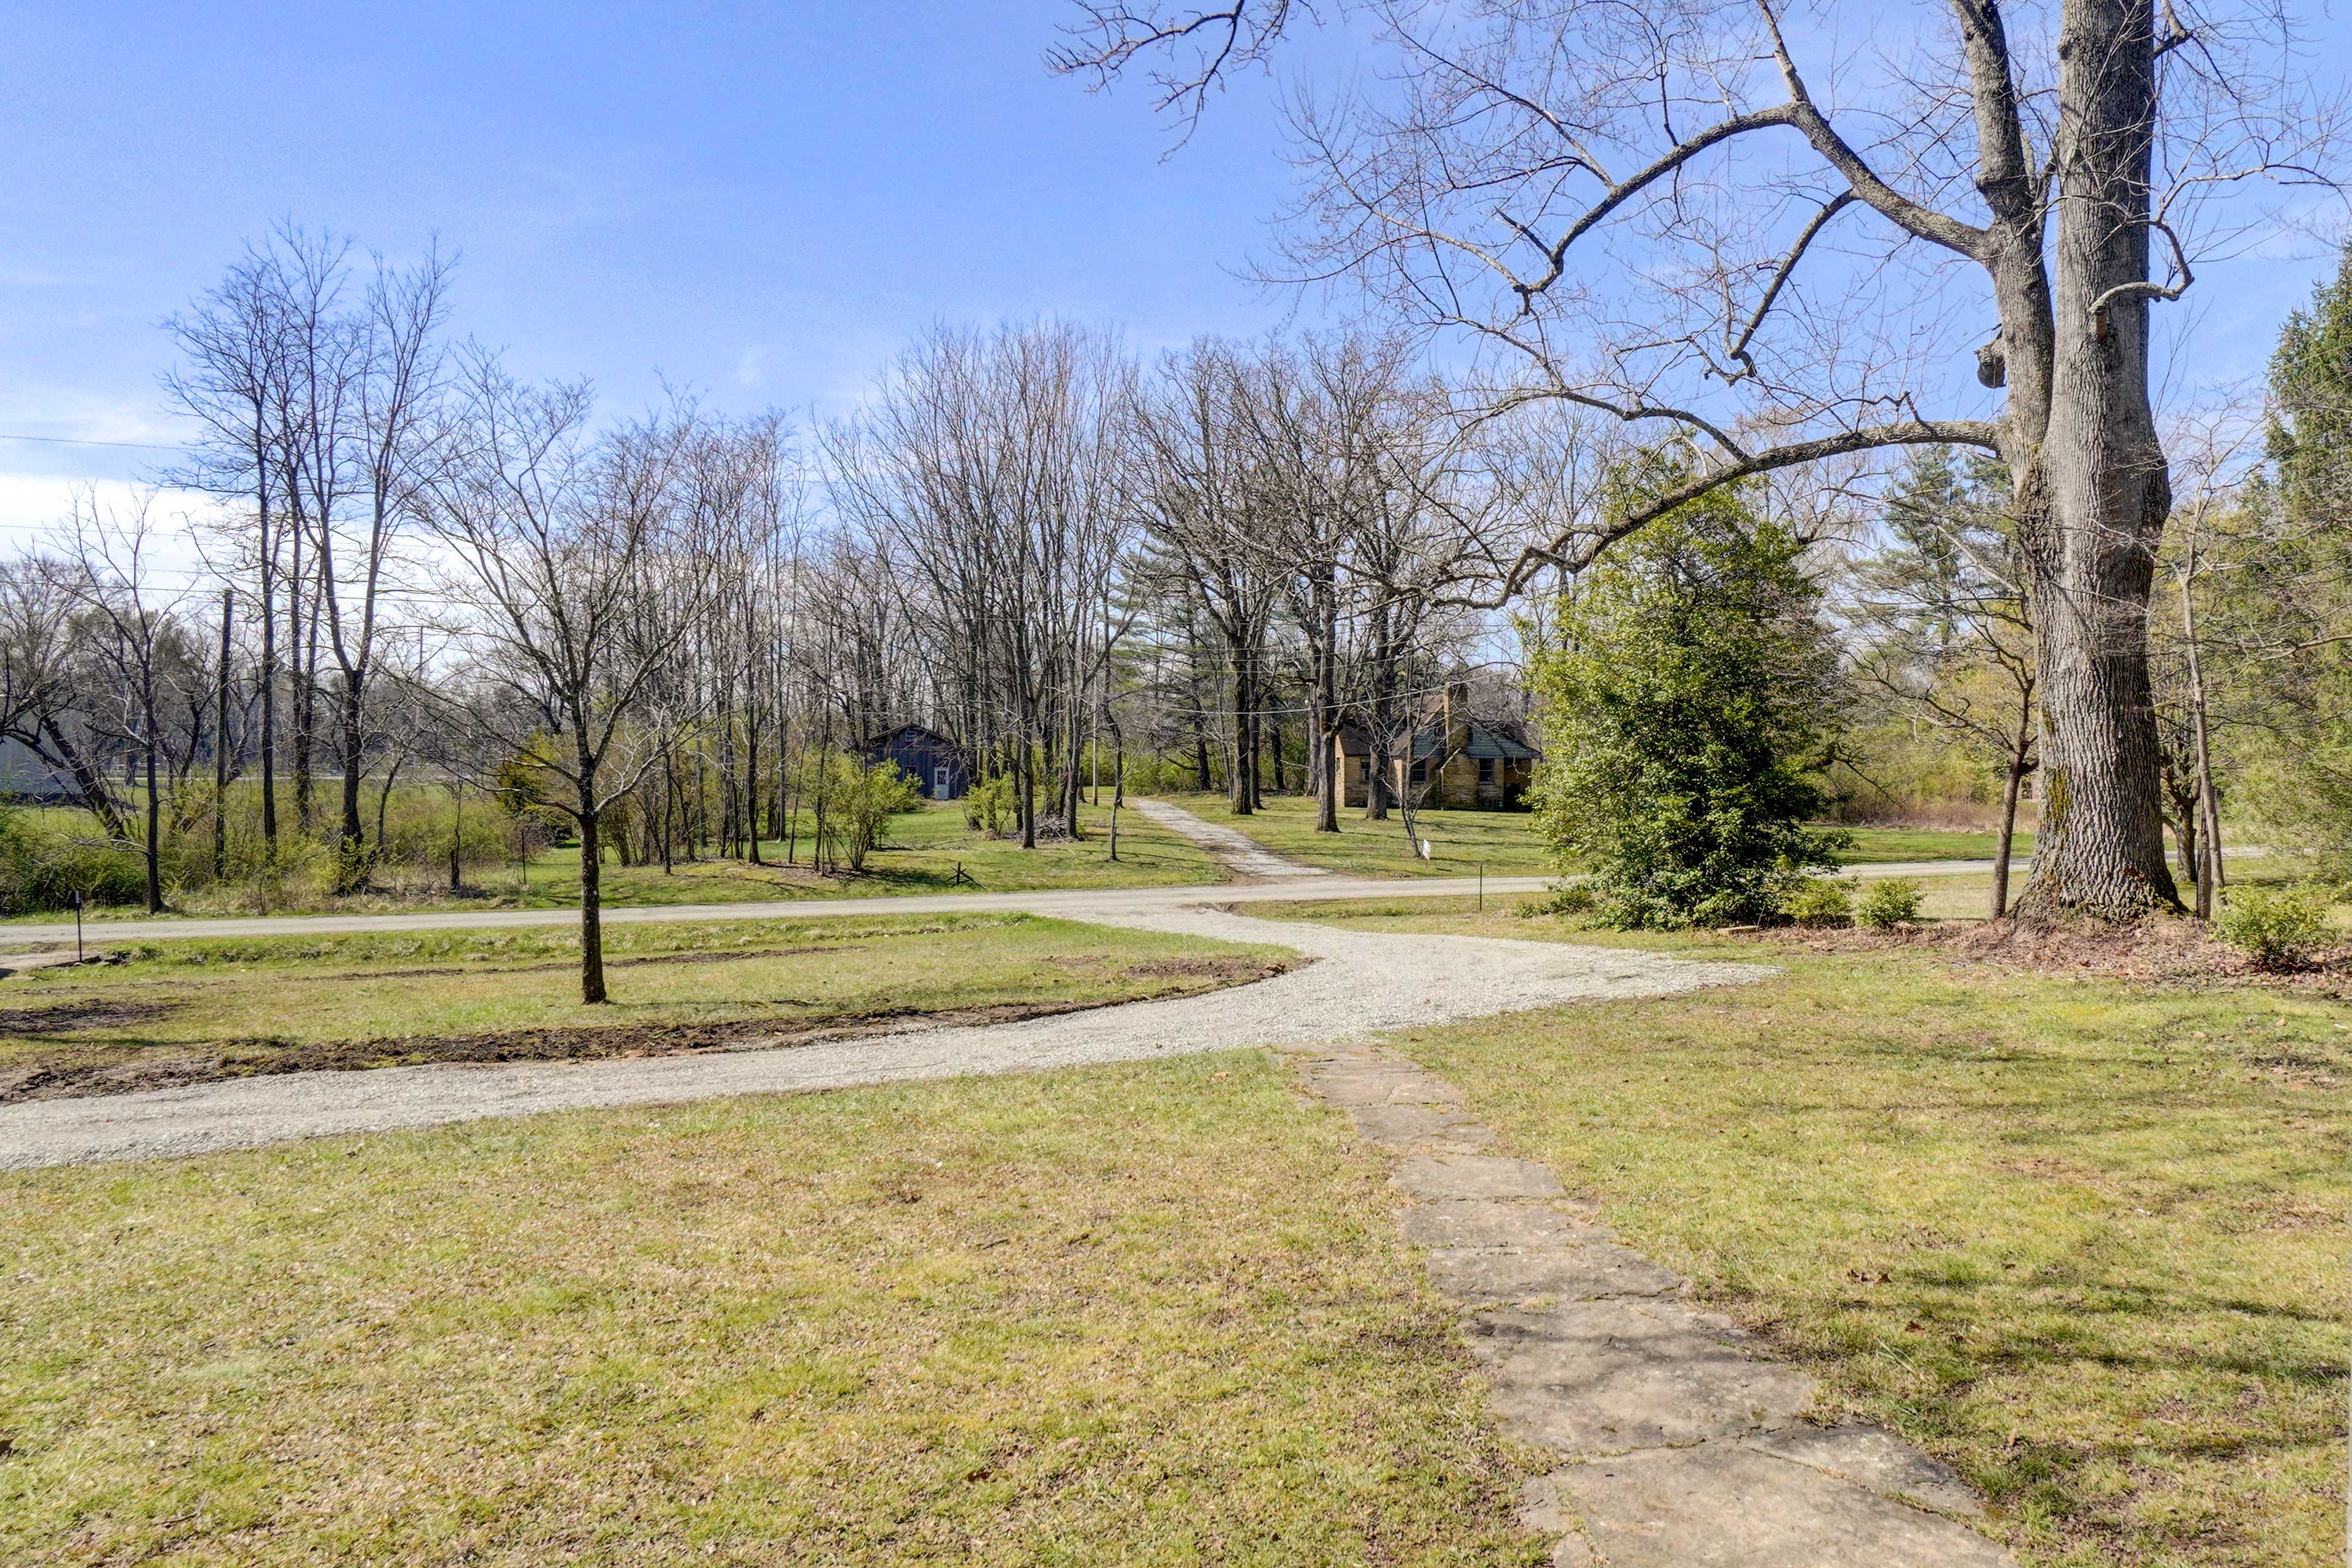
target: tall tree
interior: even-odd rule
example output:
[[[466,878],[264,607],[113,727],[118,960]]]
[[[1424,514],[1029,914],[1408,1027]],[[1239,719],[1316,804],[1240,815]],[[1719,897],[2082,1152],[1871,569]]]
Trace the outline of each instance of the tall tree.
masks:
[[[2191,23],[2157,0],[2063,0],[2021,41],[1993,0],[1948,0],[1895,54],[1852,57],[1835,30],[1794,31],[1772,1],[1630,9],[1604,0],[1505,0],[1461,9],[1405,0],[1342,1],[1386,46],[1384,84],[1326,99],[1300,92],[1294,125],[1309,190],[1291,238],[1292,276],[1354,277],[1402,318],[1483,345],[1499,374],[1491,404],[1559,398],[1647,429],[1674,426],[1699,444],[1705,458],[1680,485],[1531,543],[1502,579],[1505,598],[1550,567],[1572,567],[1700,495],[1748,477],[1860,451],[1946,443],[1992,452],[2009,468],[2035,616],[2044,811],[2025,910],[2128,917],[2178,903],[2162,842],[2158,748],[2148,683],[2147,620],[2156,549],[2171,503],[2149,384],[2150,308],[2189,289],[2201,200],[2250,175],[2305,178],[2332,159],[2342,115],[2264,59],[2286,24],[2264,12]],[[1084,3],[1059,66],[1105,82],[1145,61],[1164,107],[1196,116],[1228,73],[1261,62],[1321,9],[1275,0],[1208,6]],[[1969,357],[2000,406],[1977,415],[1941,370]],[[1952,268],[1970,278],[1976,310],[1954,309]],[[1988,309],[1996,327],[1971,353],[1963,333]]]

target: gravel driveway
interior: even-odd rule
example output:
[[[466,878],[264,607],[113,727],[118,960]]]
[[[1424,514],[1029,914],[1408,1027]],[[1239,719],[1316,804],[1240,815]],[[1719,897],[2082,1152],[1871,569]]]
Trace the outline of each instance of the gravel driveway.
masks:
[[[1360,1039],[1381,1032],[1580,1001],[1648,997],[1766,976],[1764,966],[1702,963],[1611,949],[1484,938],[1378,933],[1252,919],[1223,910],[1154,904],[1088,914],[1103,923],[1291,947],[1315,962],[1272,980],[1191,997],[1131,1004],[1020,1023],[910,1030],[902,1034],[763,1050],[595,1062],[425,1066],[363,1071],[291,1074],[107,1097],[26,1102],[0,1108],[0,1169],[198,1153],[304,1137],[431,1126],[472,1119],[965,1075],[1031,1070],[1247,1047]]]

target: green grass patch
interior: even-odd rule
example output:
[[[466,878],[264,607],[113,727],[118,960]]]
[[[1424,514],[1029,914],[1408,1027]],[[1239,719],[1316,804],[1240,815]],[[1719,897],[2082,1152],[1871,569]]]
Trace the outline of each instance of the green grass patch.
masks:
[[[1494,1437],[1448,1310],[1396,1244],[1384,1165],[1255,1052],[1062,1073],[527,1119],[151,1164],[0,1176],[0,1559],[14,1563],[713,1563],[1536,1564],[1543,1552],[1511,1523],[1517,1488],[1536,1462]]]
[[[819,875],[806,864],[810,847],[803,838],[796,848],[801,864],[786,865],[783,841],[762,842],[763,866],[734,858],[623,868],[607,858],[601,886],[607,905],[685,906],[984,891],[1022,891],[1218,883],[1228,879],[1221,866],[1204,850],[1128,809],[1119,813],[1119,859],[1108,859],[1108,806],[1081,808],[1084,839],[1048,842],[1031,851],[967,826],[959,804],[939,802],[892,819],[887,842],[870,858],[864,874]],[[194,915],[266,913],[354,912],[577,907],[580,859],[576,847],[558,847],[520,866],[471,869],[466,895],[452,897],[427,868],[399,870],[400,886],[337,899],[305,884],[258,901],[254,889],[237,885],[185,893],[173,899],[174,912]],[[91,921],[148,919],[134,904],[89,911]],[[57,924],[61,915],[49,911],[8,918],[44,924]]]
[[[2255,1568],[2340,1562],[2346,1447],[2347,1202],[2352,1202],[2352,1014],[2338,1003],[2255,990],[2166,988],[1989,971],[1920,953],[1825,954],[1752,942],[1588,932],[1504,912],[1444,914],[1402,906],[1342,917],[1352,926],[1586,942],[1782,964],[1780,978],[1687,997],[1549,1012],[1404,1035],[1402,1048],[1456,1084],[1512,1146],[1607,1200],[1607,1219],[1631,1245],[1685,1273],[1824,1378],[1831,1403],[1888,1424],[1953,1462],[2001,1511],[2028,1563]]]
[[[615,924],[605,931],[611,1003],[592,1008],[577,1001],[577,930],[564,927],[143,942],[118,948],[130,961],[115,965],[27,971],[0,992],[0,1089],[15,1078],[26,1090],[142,1086],[138,1073],[161,1060],[184,1080],[191,1048],[207,1053],[202,1078],[315,1067],[361,1067],[428,1060],[572,1057],[722,1044],[751,1032],[795,1032],[861,1020],[1008,1009],[1040,1010],[1179,994],[1261,976],[1290,956],[1276,949],[1005,913]]]

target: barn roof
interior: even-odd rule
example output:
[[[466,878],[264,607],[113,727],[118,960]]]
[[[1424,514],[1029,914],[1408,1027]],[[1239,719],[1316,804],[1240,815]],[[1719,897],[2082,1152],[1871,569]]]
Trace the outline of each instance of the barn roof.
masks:
[[[936,749],[960,752],[961,748],[956,742],[934,730],[919,724],[907,723],[880,733],[865,742],[865,749],[870,752],[881,750],[900,740],[913,740],[928,743]]]

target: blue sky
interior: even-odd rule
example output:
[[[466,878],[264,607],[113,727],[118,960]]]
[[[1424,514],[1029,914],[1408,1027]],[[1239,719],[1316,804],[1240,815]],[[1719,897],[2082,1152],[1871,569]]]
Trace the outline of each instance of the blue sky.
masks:
[[[1268,83],[1245,79],[1176,155],[1139,90],[1097,98],[1043,69],[1063,0],[910,0],[830,5],[0,5],[9,42],[0,68],[9,132],[0,139],[0,434],[167,444],[178,436],[155,387],[169,353],[159,321],[215,279],[244,241],[284,216],[402,256],[435,234],[462,255],[455,321],[531,375],[589,374],[613,405],[642,405],[667,377],[730,407],[843,407],[908,335],[930,321],[1055,312],[1118,325],[1139,348],[1275,325],[1290,307],[1233,275],[1288,190]],[[2199,341],[2215,374],[2258,370],[2283,311],[2306,294],[2321,259],[2306,246],[2207,270]],[[14,535],[55,515],[76,479],[123,480],[168,454],[0,439],[0,527]]]
[[[155,387],[170,352],[158,322],[215,279],[246,239],[286,215],[398,256],[436,234],[462,254],[454,319],[530,375],[591,375],[609,403],[633,406],[657,395],[662,375],[730,406],[843,406],[908,335],[930,321],[1055,312],[1119,324],[1138,346],[1274,325],[1286,307],[1233,276],[1286,187],[1267,93],[1236,94],[1176,159],[1141,95],[1092,96],[1041,64],[1064,11],[1055,0],[994,5],[922,2],[846,5],[7,6],[0,80],[11,131],[0,142],[0,432],[166,443],[177,436]],[[162,454],[0,440],[0,522],[23,523],[60,502],[70,477],[119,477]]]

